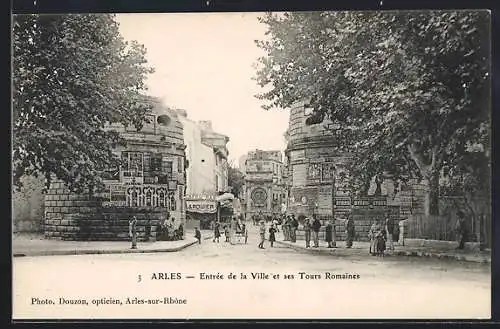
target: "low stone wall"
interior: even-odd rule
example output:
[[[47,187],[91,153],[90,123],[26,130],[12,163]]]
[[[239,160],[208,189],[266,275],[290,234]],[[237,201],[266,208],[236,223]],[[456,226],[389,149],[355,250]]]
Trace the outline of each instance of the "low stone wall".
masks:
[[[130,240],[129,233],[129,221],[133,216],[137,216],[137,227],[138,241],[156,241],[156,226],[167,217],[167,213],[166,209],[160,208],[139,208],[117,207],[99,207],[98,205],[90,206],[91,201],[87,201],[87,207],[83,206],[73,213],[53,213],[45,219],[45,237],[51,239],[55,239],[85,241],[126,241]]]

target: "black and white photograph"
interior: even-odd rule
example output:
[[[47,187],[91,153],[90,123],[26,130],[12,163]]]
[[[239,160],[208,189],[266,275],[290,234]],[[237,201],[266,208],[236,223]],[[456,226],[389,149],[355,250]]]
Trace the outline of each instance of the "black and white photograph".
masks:
[[[491,12],[487,10],[339,10],[331,11],[144,13],[55,13],[13,14],[11,23],[12,103],[12,319],[17,320],[42,319],[290,319],[489,319],[491,315],[491,251],[492,247],[491,174]]]

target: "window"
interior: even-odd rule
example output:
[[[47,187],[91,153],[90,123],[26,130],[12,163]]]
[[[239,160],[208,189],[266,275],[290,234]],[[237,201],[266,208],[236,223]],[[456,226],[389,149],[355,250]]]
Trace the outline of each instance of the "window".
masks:
[[[134,181],[137,183],[142,183],[143,176],[144,170],[144,154],[141,152],[122,152],[121,156],[122,160],[121,175],[121,180],[129,181],[128,180]]]
[[[175,192],[169,192],[169,209],[172,211],[176,211],[177,207],[177,203],[175,197]]]
[[[317,163],[310,163],[308,169],[307,174],[307,178],[310,179],[318,179],[320,178],[321,170],[321,164]]]
[[[142,152],[130,152],[129,155],[129,170],[134,170],[138,172],[142,172],[143,170],[143,156]]]
[[[326,163],[322,164],[322,171],[321,180],[325,182],[327,182],[332,181],[335,173],[335,167],[333,163]]]
[[[311,115],[313,112],[314,111],[313,108],[305,107],[304,110],[304,115],[307,116]]]
[[[181,157],[176,158],[178,159],[178,172],[181,173],[183,172],[183,158]]]
[[[164,189],[160,189],[158,192],[159,199],[158,202],[158,206],[161,207],[165,207],[166,202],[165,198],[166,194]]]
[[[157,171],[161,172],[162,170],[162,158],[161,154],[153,154],[151,158],[151,171]]]

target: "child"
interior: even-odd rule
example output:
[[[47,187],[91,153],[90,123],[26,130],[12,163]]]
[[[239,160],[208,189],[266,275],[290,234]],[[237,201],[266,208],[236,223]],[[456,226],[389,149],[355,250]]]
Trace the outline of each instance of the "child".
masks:
[[[201,233],[198,228],[199,227],[195,227],[195,237],[198,241],[199,244],[201,244]]]
[[[220,224],[219,222],[215,222],[214,227],[214,237],[213,242],[216,242],[217,240],[217,244],[219,242],[219,238],[221,234],[220,233]]]

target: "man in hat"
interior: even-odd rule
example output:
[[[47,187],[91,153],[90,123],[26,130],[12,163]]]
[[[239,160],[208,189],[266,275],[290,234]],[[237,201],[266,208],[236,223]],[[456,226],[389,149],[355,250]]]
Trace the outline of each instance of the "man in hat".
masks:
[[[307,216],[304,221],[303,228],[304,226],[304,234],[305,238],[306,248],[308,248],[310,247],[311,235],[311,229],[312,229],[310,220]]]
[[[321,223],[316,214],[313,215],[312,229],[312,233],[314,245],[315,249],[319,247],[319,232],[321,227]]]
[[[290,238],[291,242],[295,243],[296,241],[296,232],[299,225],[298,220],[294,217],[296,216],[292,214],[292,218],[290,224]]]

